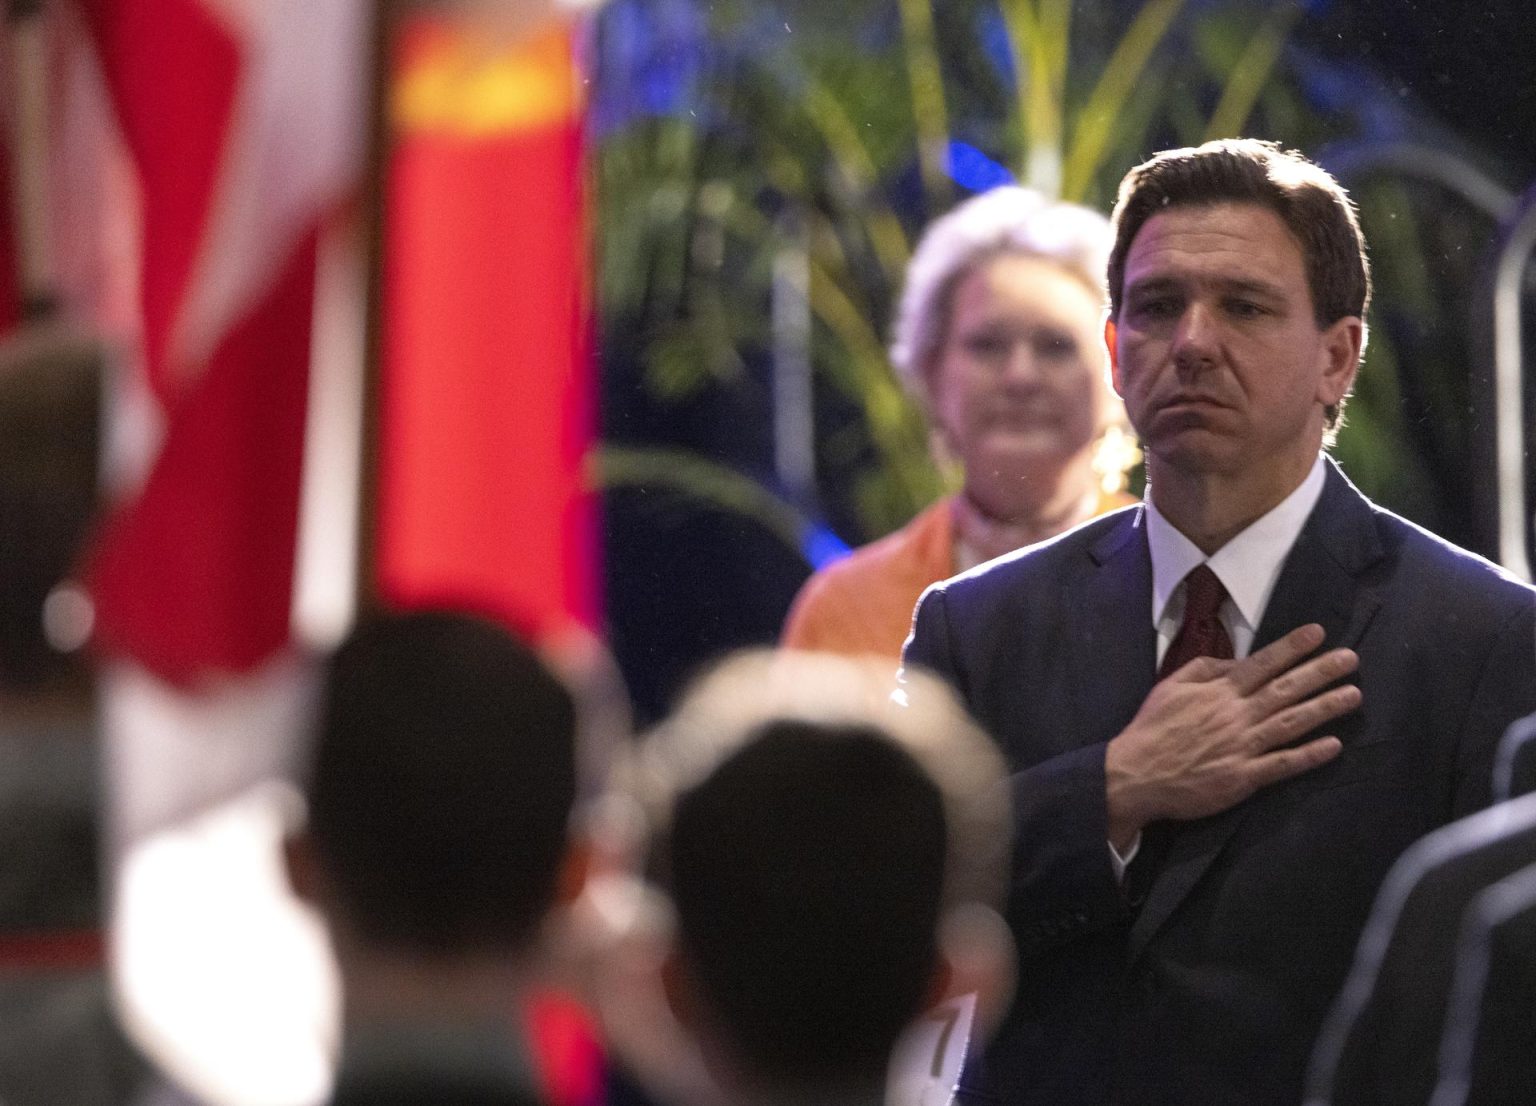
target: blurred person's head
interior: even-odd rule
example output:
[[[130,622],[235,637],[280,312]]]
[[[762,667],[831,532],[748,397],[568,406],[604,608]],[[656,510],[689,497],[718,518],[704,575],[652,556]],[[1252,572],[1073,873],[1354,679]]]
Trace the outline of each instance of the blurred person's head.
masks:
[[[1125,424],[1123,411],[1109,386],[1102,334],[1105,305],[1104,273],[1111,242],[1109,224],[1101,214],[1073,203],[1051,202],[1032,190],[1008,185],[977,195],[930,224],[909,263],[894,329],[891,359],[908,391],[922,404],[945,452],[962,465],[966,492],[984,511],[1003,520],[1026,516],[1062,494],[1122,481],[1125,452],[1100,447]]]
[[[569,863],[568,828],[577,785],[575,704],[570,693],[528,646],[490,622],[462,613],[435,611],[373,616],[355,629],[326,665],[307,799],[307,826],[289,843],[289,867],[297,891],[317,905],[330,923],[346,989],[349,957],[359,963],[393,959],[441,965],[456,959],[515,962],[534,952],[542,923],[560,894]]]
[[[1253,139],[1223,139],[1195,147],[1164,151],[1131,170],[1122,181],[1113,215],[1114,243],[1107,266],[1111,321],[1119,321],[1124,300],[1126,263],[1139,232],[1153,217],[1176,208],[1246,205],[1267,210],[1279,218],[1300,250],[1314,323],[1322,331],[1343,319],[1365,317],[1371,294],[1371,279],[1365,244],[1353,202],[1332,175],[1300,154],[1270,142]],[[1343,401],[1326,410],[1326,427],[1331,432],[1339,423]]]
[[[852,660],[807,654],[748,654],[727,662],[703,680],[646,743],[641,777],[655,826],[654,870],[676,911],[675,947],[664,968],[670,1001],[728,1096],[736,1101],[879,1090],[896,1040],[924,1010],[947,994],[981,990],[993,999],[1006,984],[1007,932],[991,910],[1000,898],[1009,831],[1001,761],[946,690],[922,681],[910,707],[892,701],[890,672]]]

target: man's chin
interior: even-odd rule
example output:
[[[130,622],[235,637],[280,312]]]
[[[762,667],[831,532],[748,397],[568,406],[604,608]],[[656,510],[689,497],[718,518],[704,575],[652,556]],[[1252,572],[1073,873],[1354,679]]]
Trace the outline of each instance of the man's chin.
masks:
[[[1234,471],[1242,467],[1245,459],[1251,460],[1250,451],[1228,438],[1199,429],[1142,442],[1149,461],[1159,467],[1193,475],[1207,475]]]

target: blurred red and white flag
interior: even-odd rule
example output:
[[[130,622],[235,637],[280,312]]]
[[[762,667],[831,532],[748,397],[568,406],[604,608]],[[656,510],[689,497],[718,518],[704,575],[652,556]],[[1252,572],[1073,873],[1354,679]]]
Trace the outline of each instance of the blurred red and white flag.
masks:
[[[99,647],[185,690],[259,668],[289,643],[294,560],[315,296],[316,250],[322,228],[354,185],[365,138],[365,4],[358,0],[85,0],[83,7],[139,186],[142,260],[138,291],[142,314],[142,386],[161,433],[118,445],[116,456],[138,480],[103,533],[91,571]]]
[[[115,502],[87,567],[103,669],[102,711],[113,800],[111,847],[118,864],[113,949],[121,998],[137,1038],[190,1089],[219,1106],[296,1106],[323,1096],[334,1033],[334,986],[316,928],[287,904],[274,857],[283,811],[269,781],[292,776],[311,692],[299,645],[329,643],[347,629],[355,587],[365,281],[351,219],[367,129],[368,0],[76,0],[87,43],[78,63],[97,100],[70,96],[71,109],[103,116],[117,154],[100,175],[119,184],[123,264],[113,285],[124,358],[108,439]],[[596,524],[579,476],[591,429],[580,83],[568,3],[436,4],[431,19],[411,19],[392,56],[381,347],[375,545],[368,553],[378,594],[399,605],[453,601],[534,623],[542,634],[596,622]]]
[[[325,1092],[335,987],[319,929],[284,897],[275,859],[281,812],[261,782],[292,773],[310,689],[292,648],[296,546],[312,364],[325,336],[315,319],[326,298],[321,255],[355,191],[365,142],[369,4],[362,0],[78,0],[82,63],[93,70],[129,200],[116,206],[137,261],[126,281],[131,323],[113,330],[125,351],[109,407],[107,480],[115,496],[87,567],[102,666],[101,711],[110,794],[109,854],[113,865],[113,973],[126,1023],[140,1044],[192,1092],[213,1103],[287,1104],[315,1100]]]

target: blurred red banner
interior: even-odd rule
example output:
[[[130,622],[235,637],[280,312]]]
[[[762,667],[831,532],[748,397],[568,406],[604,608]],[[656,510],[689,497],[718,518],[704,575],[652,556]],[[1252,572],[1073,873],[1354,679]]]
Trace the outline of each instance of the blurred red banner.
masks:
[[[593,424],[581,85],[570,24],[556,21],[536,36],[508,44],[425,21],[410,24],[398,39],[391,85],[392,146],[387,177],[375,571],[381,599],[400,605],[459,602],[544,634],[598,622],[595,512],[581,476]]]

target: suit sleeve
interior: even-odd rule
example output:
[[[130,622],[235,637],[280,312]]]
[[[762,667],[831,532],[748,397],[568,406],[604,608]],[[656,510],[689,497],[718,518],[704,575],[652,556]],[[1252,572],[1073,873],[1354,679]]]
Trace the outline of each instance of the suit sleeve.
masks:
[[[1124,921],[1129,913],[1111,863],[1108,842],[1103,742],[1072,750],[1012,773],[1009,784],[1013,816],[1013,854],[1007,912],[1021,956],[1037,955]],[[945,591],[935,586],[920,601],[903,657],[903,672],[910,667],[926,668],[949,683],[974,715],[976,708],[963,659],[966,643],[955,641]]]

